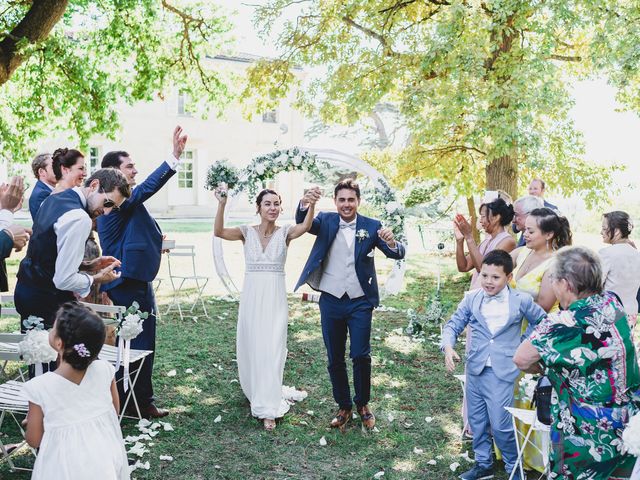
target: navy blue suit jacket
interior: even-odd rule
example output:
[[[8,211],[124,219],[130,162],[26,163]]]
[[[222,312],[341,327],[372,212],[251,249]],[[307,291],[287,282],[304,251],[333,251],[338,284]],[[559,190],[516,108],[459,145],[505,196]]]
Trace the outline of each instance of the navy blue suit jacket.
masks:
[[[29,199],[29,208],[32,219],[32,221],[35,221],[36,215],[43,201],[52,193],[52,189],[39,179],[36,183]]]
[[[11,252],[13,248],[13,242],[10,236],[4,231],[0,231],[0,291],[8,291],[8,277],[6,267],[5,259],[10,256]]]
[[[161,189],[176,172],[164,161],[143,183],[134,188],[131,197],[124,202],[119,210],[97,217],[97,228],[103,255],[112,256],[121,260],[121,278],[102,286],[102,290],[106,291],[117,286],[126,278],[149,282],[153,281],[159,270],[161,258],[162,236],[160,228],[143,204],[149,198]]]
[[[375,266],[372,252],[376,246],[388,257],[395,259],[403,259],[405,255],[404,245],[396,241],[397,251],[391,250],[383,240],[379,238],[377,233],[382,227],[381,222],[361,215],[357,215],[356,232],[365,229],[369,236],[361,240],[359,238],[355,238],[355,264],[356,274],[362,289],[368,301],[376,308],[379,304],[379,296]],[[307,283],[310,275],[320,268],[329,250],[339,231],[339,224],[340,218],[337,212],[321,212],[314,219],[309,232],[317,237],[303,271],[295,288],[297,290],[302,284]],[[302,211],[298,208],[296,215],[296,222],[301,224],[306,215],[306,211]]]

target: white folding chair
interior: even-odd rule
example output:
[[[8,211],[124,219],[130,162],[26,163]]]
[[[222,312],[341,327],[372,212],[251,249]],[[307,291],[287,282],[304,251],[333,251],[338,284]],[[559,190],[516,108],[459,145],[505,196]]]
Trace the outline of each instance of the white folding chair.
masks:
[[[516,446],[518,455],[516,465],[520,472],[521,478],[524,478],[523,464],[522,460],[524,455],[524,451],[527,444],[532,446],[539,452],[542,457],[545,470],[539,478],[547,475],[549,467],[550,433],[550,426],[544,424],[538,421],[535,410],[529,410],[511,407],[504,407],[510,413],[516,441]],[[541,447],[530,441],[531,436],[534,431],[546,432],[545,441]],[[518,431],[516,419],[525,424],[530,426],[527,430],[526,435]],[[514,467],[508,480],[512,480],[515,475],[516,469]]]
[[[119,418],[120,422],[125,417],[124,413],[131,400],[133,400],[138,419],[143,419],[140,410],[134,391],[134,387],[142,368],[142,364],[147,356],[154,352],[153,351],[130,349],[130,363],[134,363],[140,360],[140,364],[136,370],[129,372],[129,389],[122,406]],[[80,302],[84,305],[99,313],[111,316],[103,319],[106,325],[117,324],[122,320],[127,308],[123,306],[95,304]],[[118,360],[118,351],[117,347],[105,344],[97,357],[101,359],[107,361],[116,367]],[[120,352],[121,356],[121,366],[123,359],[123,352]],[[129,418],[137,418],[135,417],[126,417]],[[118,380],[123,382],[123,379]]]
[[[463,395],[463,403],[465,400],[465,391],[466,375],[462,374],[464,375],[454,375],[454,376],[460,383]],[[461,434],[461,440],[465,440],[465,432],[467,432],[469,426],[468,419],[467,419],[463,421],[463,426],[460,436]]]
[[[209,317],[204,301],[202,297],[204,289],[209,281],[210,277],[197,275],[196,271],[195,256],[195,245],[176,245],[167,255],[169,278],[173,291],[173,299],[164,314],[168,314],[172,308],[176,307],[182,320],[183,318],[183,312],[180,303],[180,295],[181,291],[187,282],[192,281],[195,283],[197,296],[189,311],[192,314],[199,302],[203,309],[205,316]],[[187,275],[174,274],[175,266],[172,268],[172,258],[185,258],[191,260],[191,273]]]
[[[11,472],[18,470],[31,471],[31,468],[20,467],[16,466],[11,457],[19,451],[27,444],[24,438],[25,432],[21,422],[23,416],[24,418],[28,411],[28,400],[23,396],[24,376],[20,375],[16,380],[11,380],[0,385],[0,432],[6,418],[12,419],[22,435],[22,439],[15,449],[9,453],[2,440],[4,438],[0,435],[0,449],[1,459],[7,462]],[[6,362],[11,361],[22,362],[17,345],[24,338],[24,334],[0,334],[0,358]],[[32,454],[36,457],[36,452],[33,448],[29,447]]]

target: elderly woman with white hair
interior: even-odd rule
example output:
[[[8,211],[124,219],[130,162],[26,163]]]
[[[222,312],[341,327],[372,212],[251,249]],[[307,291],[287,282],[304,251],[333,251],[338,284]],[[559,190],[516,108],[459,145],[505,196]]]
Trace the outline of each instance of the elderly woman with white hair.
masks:
[[[523,342],[516,352],[513,360],[521,370],[529,372],[545,371],[553,387],[551,406],[551,433],[552,449],[549,478],[558,479],[587,478],[591,480],[630,479],[636,458],[623,452],[621,434],[630,417],[640,410],[640,373],[637,359],[624,309],[615,295],[602,289],[602,267],[598,256],[590,250],[582,247],[565,247],[558,251],[550,270],[553,289],[564,311],[551,314],[537,326],[529,340]]]

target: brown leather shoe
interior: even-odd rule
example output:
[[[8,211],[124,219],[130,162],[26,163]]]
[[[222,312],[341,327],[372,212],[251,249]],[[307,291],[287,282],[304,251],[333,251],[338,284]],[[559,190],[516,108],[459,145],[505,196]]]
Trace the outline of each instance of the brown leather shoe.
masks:
[[[165,417],[169,415],[169,411],[165,409],[159,408],[154,404],[152,403],[146,407],[141,407],[140,410],[142,417],[147,419],[156,418],[161,418]]]
[[[330,424],[331,428],[338,428],[343,431],[352,414],[351,409],[339,409],[335,416],[332,420]]]
[[[374,415],[370,409],[367,405],[357,408],[358,415],[359,414],[363,424],[366,428],[370,430],[374,428],[376,420]]]

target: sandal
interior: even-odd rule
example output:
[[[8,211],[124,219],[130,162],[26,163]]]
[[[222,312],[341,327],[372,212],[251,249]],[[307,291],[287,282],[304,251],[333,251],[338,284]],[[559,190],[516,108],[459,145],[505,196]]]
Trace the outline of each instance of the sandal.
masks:
[[[264,429],[269,432],[274,430],[276,427],[276,423],[274,419],[268,419],[264,418],[263,421]]]

